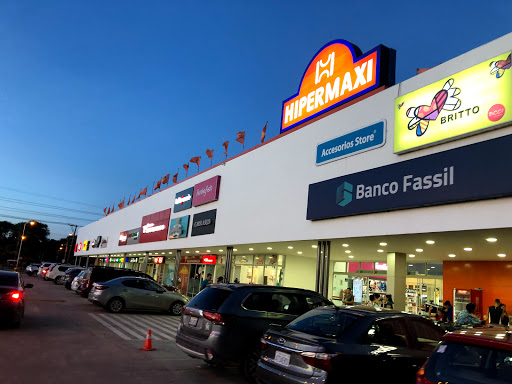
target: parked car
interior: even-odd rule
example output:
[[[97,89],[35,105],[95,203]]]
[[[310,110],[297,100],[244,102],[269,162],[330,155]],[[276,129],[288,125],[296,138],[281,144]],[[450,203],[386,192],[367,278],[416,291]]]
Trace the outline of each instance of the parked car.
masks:
[[[67,289],[71,289],[71,285],[75,277],[77,277],[80,273],[81,272],[85,270],[84,268],[80,267],[73,267],[66,270],[65,273],[63,280],[63,283]]]
[[[39,266],[42,264],[36,263],[31,263],[33,264],[29,264],[26,268],[26,271],[27,275],[32,276],[36,276],[39,270]]]
[[[106,282],[94,283],[92,288],[88,296],[88,300],[103,307],[110,312],[117,313],[126,309],[131,310],[160,311],[167,311],[174,315],[181,315],[182,308],[189,301],[187,297],[179,293],[166,290],[163,286],[152,280],[144,278],[130,276],[117,278]]]
[[[55,284],[61,284],[65,281],[64,280],[65,273],[68,269],[73,267],[73,265],[69,264],[57,264],[50,267],[46,276],[46,280],[54,281]]]
[[[201,359],[210,364],[224,365],[239,364],[245,377],[250,378],[256,366],[259,355],[259,340],[271,323],[285,325],[304,313],[314,308],[333,304],[316,292],[301,289],[258,285],[234,284],[213,284],[208,286],[191,300],[184,308],[178,328],[176,339],[177,346],[189,356]]]
[[[443,340],[417,374],[416,383],[421,384],[447,383],[460,384],[477,384],[484,383],[503,384],[512,382],[512,333],[504,328],[475,328],[449,333],[444,336]]]
[[[77,290],[81,297],[87,297],[92,287],[92,284],[96,282],[105,282],[119,277],[128,276],[132,276],[148,278],[148,279],[153,280],[150,276],[142,272],[127,269],[119,268],[98,266],[94,266],[87,269],[83,277],[80,285]]]
[[[44,278],[44,277],[48,271],[48,268],[54,263],[50,262],[43,262],[40,266],[38,271],[37,276]]]
[[[415,374],[438,344],[445,332],[431,321],[419,316],[393,310],[361,306],[340,308],[318,308],[303,315],[284,327],[274,327],[268,330],[261,340],[261,356],[256,371],[257,380],[263,384],[278,383],[292,383],[351,382],[364,377],[366,382],[386,378],[389,382],[402,383],[414,382]]]
[[[78,293],[77,290],[79,287],[81,283],[86,270],[82,270],[75,278],[73,278],[70,289],[75,292]]]
[[[20,327],[21,321],[24,315],[25,303],[25,289],[34,287],[32,284],[25,284],[20,274],[16,272],[4,271],[0,271],[0,319],[13,327],[17,328]]]

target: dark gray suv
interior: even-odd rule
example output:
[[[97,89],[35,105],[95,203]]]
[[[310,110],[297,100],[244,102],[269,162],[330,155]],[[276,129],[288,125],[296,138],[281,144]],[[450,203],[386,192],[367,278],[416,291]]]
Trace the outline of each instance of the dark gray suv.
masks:
[[[234,284],[212,284],[202,291],[189,302],[183,310],[176,338],[177,346],[189,356],[201,359],[210,364],[219,365],[225,365],[240,364],[245,378],[252,379],[260,353],[259,342],[261,337],[271,324],[285,325],[304,313],[317,307],[334,305],[331,302],[316,292],[301,289],[258,285]]]

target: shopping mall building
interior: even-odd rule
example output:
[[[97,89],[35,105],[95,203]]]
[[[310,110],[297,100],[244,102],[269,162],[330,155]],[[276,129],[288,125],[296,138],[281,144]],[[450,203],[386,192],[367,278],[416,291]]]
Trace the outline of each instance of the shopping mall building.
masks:
[[[372,292],[391,294],[397,308],[416,313],[427,303],[457,302],[458,310],[469,300],[478,302],[481,312],[497,298],[512,305],[512,71],[510,67],[511,33],[398,84],[394,84],[395,52],[382,45],[364,54],[346,41],[336,40],[321,48],[306,67],[303,77],[296,73],[299,91],[282,103],[281,135],[79,229],[75,255],[82,264],[108,265],[146,271],[165,286],[179,282],[179,288],[191,297],[198,292],[201,279],[208,273],[232,282],[286,286],[317,290],[338,303],[345,288],[353,288],[357,302],[365,302]]]

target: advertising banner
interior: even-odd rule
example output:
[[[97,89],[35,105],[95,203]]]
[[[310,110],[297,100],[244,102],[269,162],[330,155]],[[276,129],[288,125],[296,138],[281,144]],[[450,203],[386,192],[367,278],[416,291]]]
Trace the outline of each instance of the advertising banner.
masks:
[[[166,240],[168,231],[171,208],[165,210],[148,215],[142,218],[141,226],[142,230],[140,236],[139,243],[143,243]]]
[[[216,215],[217,209],[212,210],[196,214],[193,216],[193,220],[191,236],[195,236],[209,234],[213,234],[215,230]]]
[[[139,243],[140,233],[141,228],[137,228],[127,231],[127,243],[128,245],[137,244]]]
[[[395,76],[395,51],[381,45],[363,55],[358,47],[344,40],[334,40],[320,49],[310,62],[301,80],[298,93],[284,101],[282,107],[281,132],[282,133],[335,107],[365,94],[383,85],[393,85]]]
[[[512,135],[498,138],[398,163],[340,177],[309,185],[307,220],[314,220],[385,211],[493,198],[512,195],[512,178],[507,177],[512,159]]]
[[[103,248],[107,248],[108,242],[108,237],[102,237],[101,239],[101,243],[100,247]]]
[[[188,215],[176,218],[171,219],[169,234],[169,239],[186,238],[188,235],[189,222],[190,216]]]
[[[462,137],[482,132],[483,130],[495,128],[512,120],[512,75],[510,70],[511,62],[511,54],[507,52],[415,91],[399,97],[395,101],[395,120],[394,153],[402,153]]]
[[[320,165],[347,157],[362,152],[380,147],[385,144],[386,136],[386,126],[385,121],[381,121],[371,125],[354,131],[319,144],[317,146],[316,164]]]
[[[205,204],[213,201],[217,201],[219,197],[220,182],[221,176],[215,176],[194,186],[193,206],[197,206]]]
[[[127,242],[128,234],[125,230],[124,232],[120,232],[118,246],[122,246],[127,245]]]
[[[174,212],[178,212],[192,207],[192,199],[194,192],[194,187],[191,187],[187,189],[180,192],[176,193],[175,197],[174,206]]]

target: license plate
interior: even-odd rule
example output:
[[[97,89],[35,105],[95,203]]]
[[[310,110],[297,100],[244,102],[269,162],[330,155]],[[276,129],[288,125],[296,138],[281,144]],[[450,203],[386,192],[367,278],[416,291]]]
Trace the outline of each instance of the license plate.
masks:
[[[289,366],[290,360],[290,354],[285,353],[278,351],[276,351],[274,359],[274,361],[278,364],[285,366]]]
[[[196,317],[190,317],[189,320],[189,325],[194,326],[196,326],[198,322],[198,318]]]

